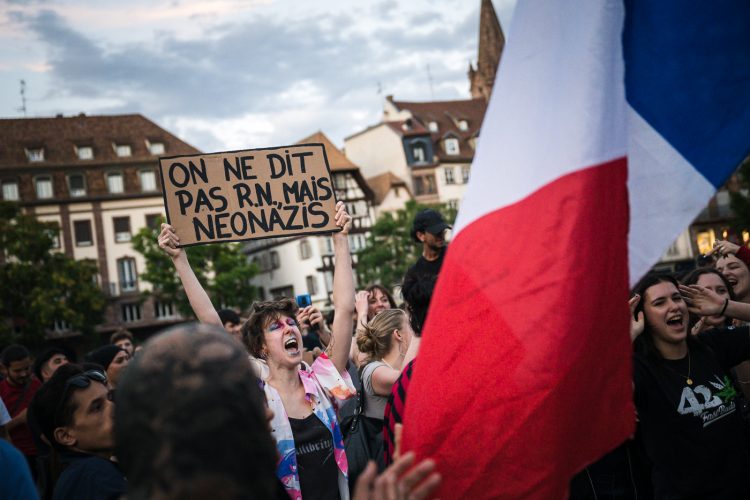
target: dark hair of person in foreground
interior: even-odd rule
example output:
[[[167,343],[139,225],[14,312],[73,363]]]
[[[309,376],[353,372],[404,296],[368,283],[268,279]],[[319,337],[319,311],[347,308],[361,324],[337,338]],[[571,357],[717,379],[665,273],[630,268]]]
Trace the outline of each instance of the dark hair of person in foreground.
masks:
[[[246,354],[236,342],[220,329],[207,325],[193,324],[173,328],[151,340],[125,374],[116,394],[116,455],[129,481],[128,500],[148,499],[209,498],[214,500],[248,498],[284,498],[284,493],[275,476],[276,447],[269,432],[263,396]]]

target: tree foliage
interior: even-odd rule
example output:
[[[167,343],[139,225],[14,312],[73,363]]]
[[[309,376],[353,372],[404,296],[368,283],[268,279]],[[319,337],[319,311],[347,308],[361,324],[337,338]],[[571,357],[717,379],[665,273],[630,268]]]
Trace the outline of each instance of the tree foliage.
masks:
[[[408,268],[418,259],[422,251],[422,245],[414,241],[411,236],[412,223],[417,212],[425,208],[431,208],[439,211],[450,225],[455,220],[456,210],[444,204],[438,205],[428,205],[418,204],[415,200],[410,200],[405,207],[394,212],[386,212],[381,215],[372,227],[366,246],[357,255],[357,274],[359,282],[363,285],[375,283],[391,288],[395,285],[400,284]]]
[[[744,231],[750,230],[750,195],[747,194],[750,192],[750,156],[742,162],[737,171],[737,177],[740,183],[741,191],[730,191],[730,205],[736,217],[734,228],[739,235]]]
[[[190,247],[186,249],[192,267],[198,279],[217,308],[228,307],[243,311],[249,307],[256,296],[256,290],[249,282],[258,272],[257,265],[248,262],[240,243],[222,243]],[[132,239],[133,248],[144,256],[146,262],[145,271],[140,275],[140,279],[147,281],[153,285],[151,293],[160,301],[175,304],[178,310],[183,316],[190,317],[193,313],[170,258],[159,248],[157,240],[159,231],[143,227]]]
[[[19,341],[30,347],[39,346],[44,341],[46,332],[57,322],[65,322],[72,329],[87,335],[93,334],[95,325],[101,322],[107,300],[96,282],[98,271],[96,262],[92,260],[75,260],[60,252],[52,251],[54,235],[58,235],[59,227],[56,223],[42,222],[30,215],[22,214],[17,204],[0,201],[0,289],[2,320],[0,324],[0,345]]]

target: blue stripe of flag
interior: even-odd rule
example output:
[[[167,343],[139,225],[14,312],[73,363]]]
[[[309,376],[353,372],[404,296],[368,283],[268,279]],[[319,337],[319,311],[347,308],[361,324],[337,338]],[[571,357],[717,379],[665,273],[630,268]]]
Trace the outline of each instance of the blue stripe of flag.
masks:
[[[710,182],[718,188],[750,152],[750,0],[625,0],[626,14],[623,42],[624,49],[626,97],[631,107],[679,152]]]

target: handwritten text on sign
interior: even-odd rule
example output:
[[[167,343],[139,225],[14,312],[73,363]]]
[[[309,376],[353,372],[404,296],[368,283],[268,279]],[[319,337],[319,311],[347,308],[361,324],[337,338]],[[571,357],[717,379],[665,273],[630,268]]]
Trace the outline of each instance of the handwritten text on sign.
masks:
[[[336,200],[323,144],[306,144],[269,149],[260,149],[201,155],[160,158],[160,165],[167,217],[180,239],[181,246],[221,241],[238,241],[256,238],[323,233],[337,230],[334,219]]]

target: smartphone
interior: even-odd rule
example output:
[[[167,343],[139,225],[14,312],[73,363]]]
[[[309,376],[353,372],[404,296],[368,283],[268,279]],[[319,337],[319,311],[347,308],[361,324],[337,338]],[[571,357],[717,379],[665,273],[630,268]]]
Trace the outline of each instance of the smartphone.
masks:
[[[296,300],[298,307],[303,308],[312,305],[311,296],[308,294],[301,295],[297,295]],[[314,332],[318,331],[318,325],[317,324],[313,325],[310,325],[309,331]]]
[[[298,306],[298,307],[302,308],[313,305],[312,304],[311,297],[309,294],[305,294],[301,295],[297,295],[296,298],[296,302]]]

